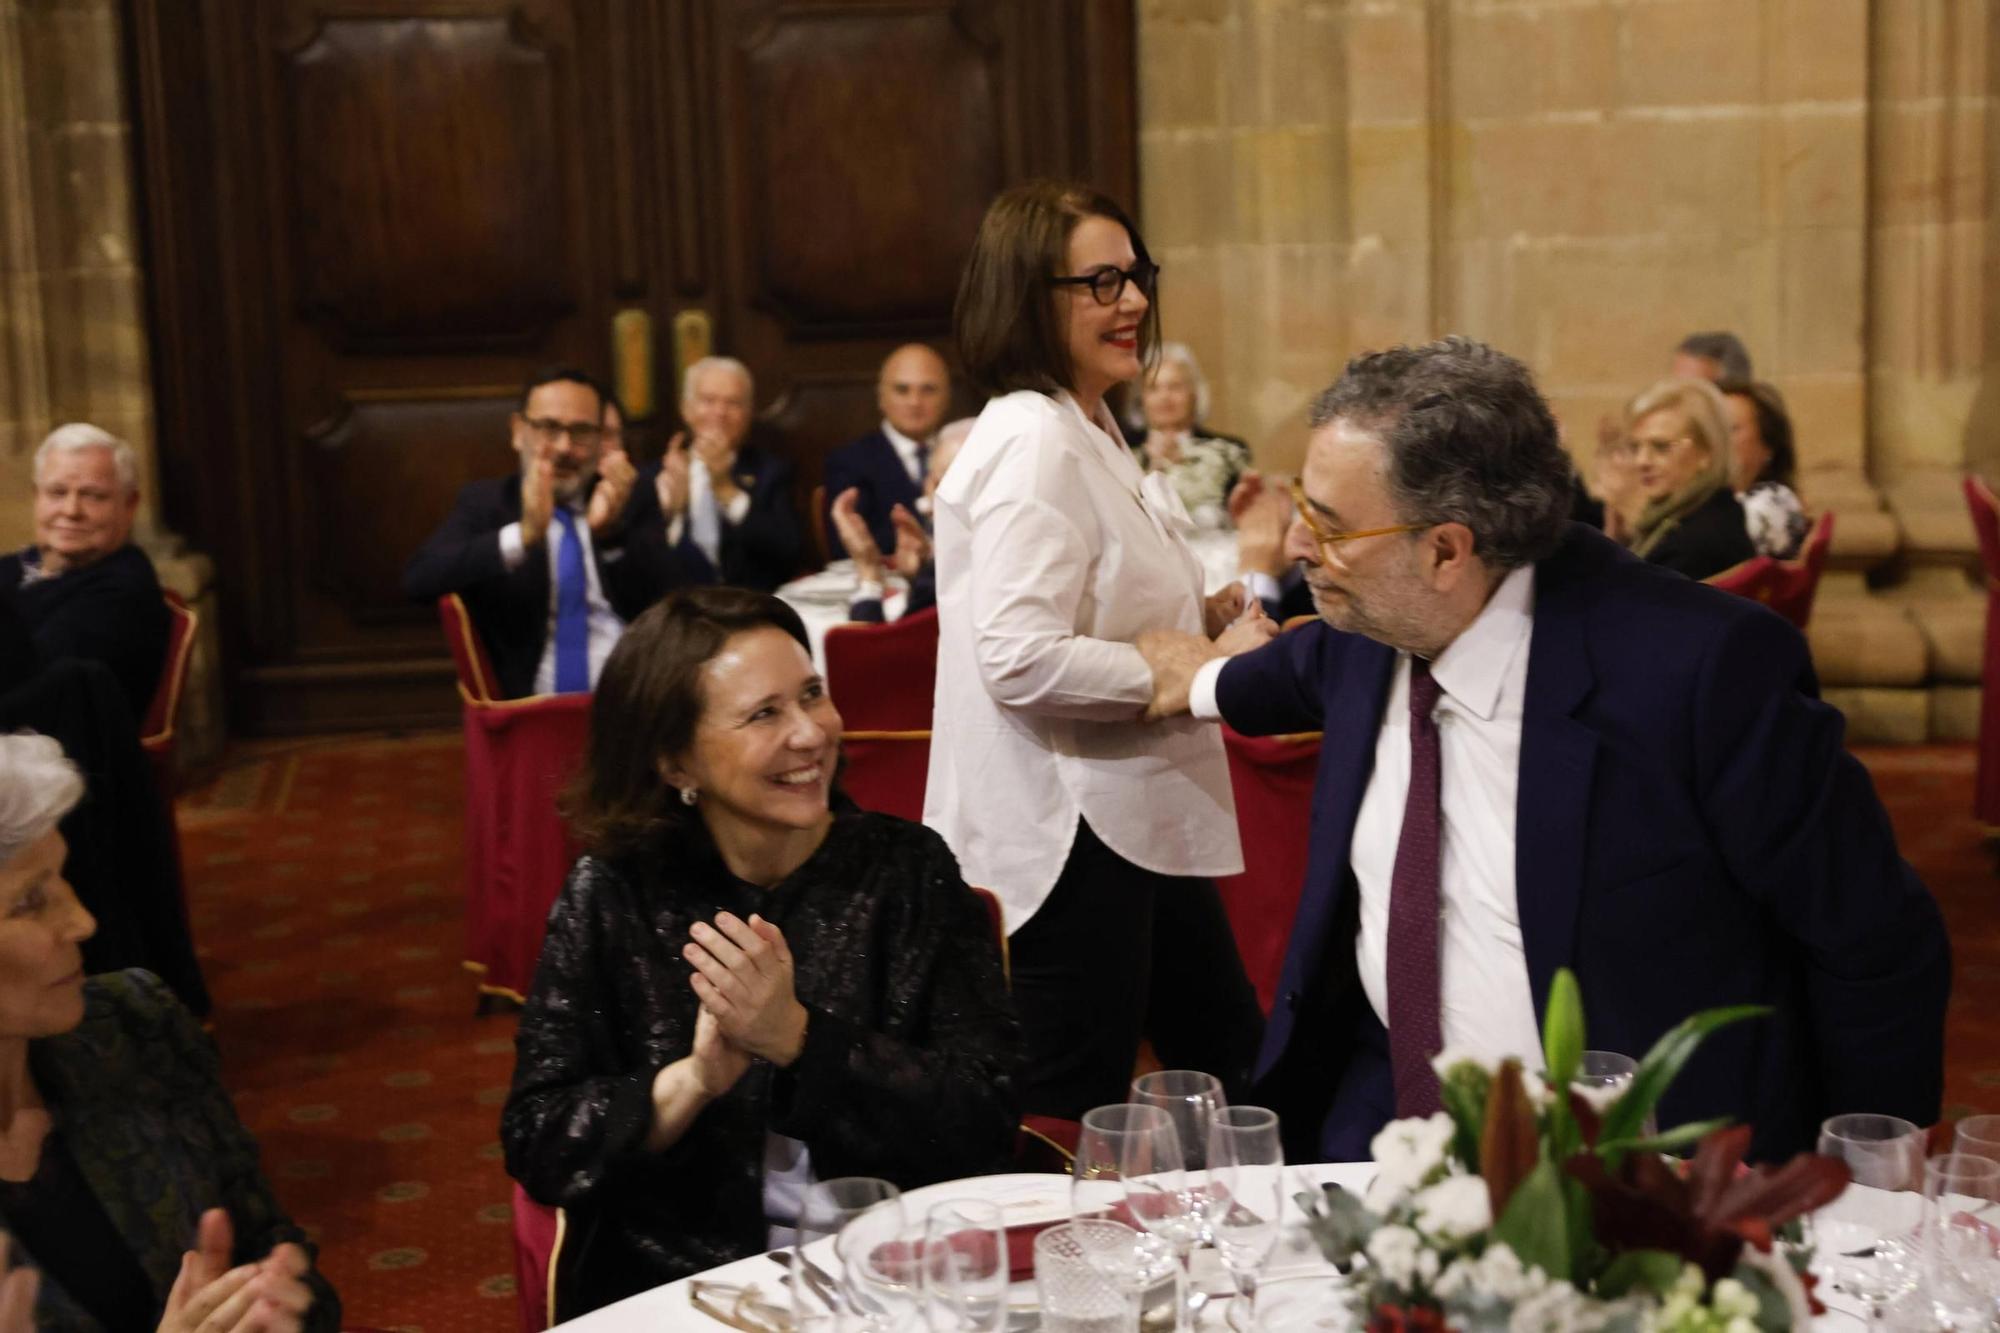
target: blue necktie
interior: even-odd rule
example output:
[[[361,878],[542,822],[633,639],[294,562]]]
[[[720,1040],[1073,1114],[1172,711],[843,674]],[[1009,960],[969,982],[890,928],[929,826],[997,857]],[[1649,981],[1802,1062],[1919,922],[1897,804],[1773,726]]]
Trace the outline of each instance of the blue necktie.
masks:
[[[558,506],[553,514],[561,532],[556,563],[555,671],[554,688],[557,693],[586,692],[590,689],[588,645],[589,635],[586,576],[582,541],[576,527],[577,517],[567,508]]]

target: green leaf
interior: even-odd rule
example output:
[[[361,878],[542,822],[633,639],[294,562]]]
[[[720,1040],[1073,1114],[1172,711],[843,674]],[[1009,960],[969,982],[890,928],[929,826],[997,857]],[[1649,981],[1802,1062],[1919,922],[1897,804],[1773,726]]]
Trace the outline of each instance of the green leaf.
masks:
[[[1479,1144],[1485,1118],[1490,1079],[1478,1066],[1468,1061],[1455,1066],[1440,1083],[1440,1102],[1454,1122],[1453,1152],[1469,1173],[1480,1173]]]
[[[1546,1159],[1540,1162],[1514,1191],[1492,1234],[1511,1247],[1524,1266],[1539,1266],[1553,1279],[1570,1280],[1573,1270],[1570,1230],[1570,1202],[1563,1187],[1563,1178],[1554,1163]]]
[[[1759,1302],[1759,1310],[1754,1318],[1757,1328],[1763,1333],[1785,1333],[1792,1328],[1790,1307],[1782,1294],[1766,1274],[1746,1265],[1739,1265],[1731,1275]]]
[[[1559,968],[1553,979],[1543,1021],[1545,1067],[1550,1084],[1557,1089],[1567,1089],[1575,1076],[1584,1050],[1585,1029],[1580,990],[1574,973],[1569,968]]]
[[[1655,1135],[1607,1142],[1600,1140],[1597,1151],[1600,1156],[1610,1158],[1627,1153],[1661,1153],[1674,1152],[1691,1144],[1697,1143],[1711,1133],[1728,1127],[1731,1122],[1727,1116],[1684,1124]]]
[[[1714,1031],[1731,1024],[1770,1013],[1770,1007],[1745,1005],[1712,1009],[1694,1015],[1663,1035],[1640,1063],[1631,1085],[1606,1112],[1600,1130],[1600,1154],[1604,1145],[1638,1137],[1640,1127],[1653,1112],[1659,1100],[1704,1039]],[[1552,991],[1551,1010],[1556,1006]]]
[[[1606,1299],[1617,1300],[1636,1290],[1649,1291],[1658,1296],[1664,1297],[1680,1277],[1684,1261],[1680,1256],[1667,1251],[1648,1249],[1626,1251],[1611,1262],[1596,1284],[1594,1294]]]
[[[1342,1269],[1364,1247],[1368,1236],[1382,1224],[1382,1220],[1367,1209],[1356,1194],[1332,1183],[1326,1183],[1320,1191],[1300,1192],[1295,1198],[1305,1215],[1307,1228],[1324,1257]]]

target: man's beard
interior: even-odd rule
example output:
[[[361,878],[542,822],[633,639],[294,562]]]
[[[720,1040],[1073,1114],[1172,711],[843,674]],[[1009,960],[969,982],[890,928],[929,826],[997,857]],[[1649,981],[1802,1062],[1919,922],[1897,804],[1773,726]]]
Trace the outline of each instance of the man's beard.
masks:
[[[1323,597],[1319,588],[1312,586],[1314,606],[1321,618],[1336,629],[1366,637],[1401,651],[1428,653],[1434,646],[1427,613],[1431,590],[1406,571],[1394,576],[1377,579],[1366,595],[1358,597],[1351,585],[1341,583],[1333,597]]]

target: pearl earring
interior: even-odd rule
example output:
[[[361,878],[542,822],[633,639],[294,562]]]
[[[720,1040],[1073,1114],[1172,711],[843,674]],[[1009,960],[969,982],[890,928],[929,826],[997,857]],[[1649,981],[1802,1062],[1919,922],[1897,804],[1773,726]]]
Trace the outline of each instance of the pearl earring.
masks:
[[[686,806],[695,806],[698,799],[698,789],[691,785],[679,789],[679,796],[682,803]]]

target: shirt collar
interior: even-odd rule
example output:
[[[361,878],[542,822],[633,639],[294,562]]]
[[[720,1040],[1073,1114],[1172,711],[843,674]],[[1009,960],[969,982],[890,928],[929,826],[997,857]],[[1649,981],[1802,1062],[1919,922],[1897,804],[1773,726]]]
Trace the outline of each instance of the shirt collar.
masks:
[[[884,419],[881,425],[882,433],[908,465],[913,463],[922,447],[921,443],[901,432]]]
[[[1506,675],[1517,654],[1523,650],[1531,632],[1534,601],[1533,565],[1524,565],[1508,573],[1474,621],[1431,663],[1432,674],[1446,695],[1483,720],[1492,720],[1498,708]]]

